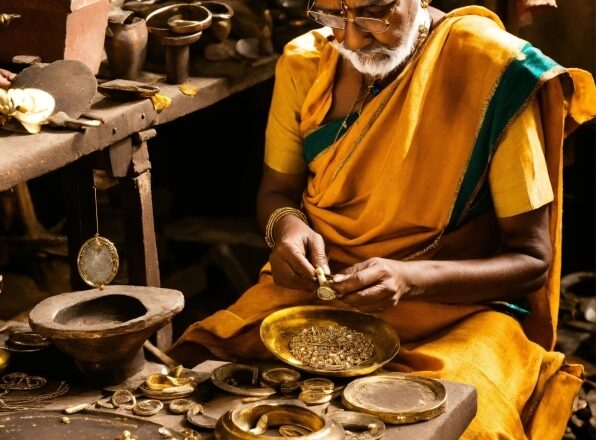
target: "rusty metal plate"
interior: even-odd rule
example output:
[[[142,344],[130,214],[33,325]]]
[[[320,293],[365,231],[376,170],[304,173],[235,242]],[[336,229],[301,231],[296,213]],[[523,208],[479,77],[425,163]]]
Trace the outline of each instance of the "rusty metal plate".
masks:
[[[53,96],[55,100],[55,112],[63,111],[72,118],[79,118],[81,114],[89,110],[97,89],[96,77],[85,63],[75,60],[60,60],[44,66],[34,64],[20,72],[11,82],[11,88],[34,88],[43,90]]]
[[[0,437],[4,440],[29,440],[34,439],[53,440],[76,439],[113,440],[123,435],[123,431],[128,431],[140,440],[163,440],[164,436],[158,431],[164,426],[141,418],[98,411],[86,411],[82,413],[67,415],[57,411],[39,410],[31,410],[0,414]],[[170,433],[169,438],[178,439],[184,438],[181,434],[171,429],[167,428]]]

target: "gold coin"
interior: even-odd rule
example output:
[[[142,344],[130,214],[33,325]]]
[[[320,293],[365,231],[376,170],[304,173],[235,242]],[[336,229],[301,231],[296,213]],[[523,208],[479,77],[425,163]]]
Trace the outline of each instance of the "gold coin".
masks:
[[[320,299],[326,301],[332,300],[336,298],[336,294],[335,290],[327,286],[322,286],[318,288],[317,287],[316,293],[319,298]]]

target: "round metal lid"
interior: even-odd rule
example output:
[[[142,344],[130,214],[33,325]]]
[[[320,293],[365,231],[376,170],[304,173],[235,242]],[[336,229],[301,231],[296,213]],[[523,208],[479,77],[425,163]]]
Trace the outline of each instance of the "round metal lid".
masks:
[[[431,419],[443,413],[446,405],[446,390],[442,383],[436,380],[424,377],[399,373],[386,373],[377,375],[365,377],[353,381],[343,390],[342,403],[349,409],[374,415],[386,423],[399,424],[404,424]]]

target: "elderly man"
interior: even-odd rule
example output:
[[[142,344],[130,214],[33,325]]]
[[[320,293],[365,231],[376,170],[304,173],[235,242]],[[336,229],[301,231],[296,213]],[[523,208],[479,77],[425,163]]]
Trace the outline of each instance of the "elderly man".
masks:
[[[324,27],[289,42],[279,62],[267,129],[264,171],[258,198],[258,215],[273,253],[258,282],[231,307],[189,327],[171,351],[172,355],[190,364],[208,353],[225,359],[257,359],[271,357],[258,337],[258,323],[273,311],[293,305],[321,303],[314,294],[316,266],[333,275],[332,286],[339,296],[332,304],[375,314],[392,325],[402,338],[402,350],[389,366],[397,370],[474,384],[479,395],[479,411],[464,438],[561,439],[580,382],[581,367],[567,364],[563,355],[553,351],[557,315],[561,227],[561,150],[563,138],[578,124],[594,117],[596,102],[593,78],[585,72],[561,67],[532,46],[504,31],[497,16],[480,7],[461,8],[446,15],[420,0],[315,0],[308,8],[308,16]]]

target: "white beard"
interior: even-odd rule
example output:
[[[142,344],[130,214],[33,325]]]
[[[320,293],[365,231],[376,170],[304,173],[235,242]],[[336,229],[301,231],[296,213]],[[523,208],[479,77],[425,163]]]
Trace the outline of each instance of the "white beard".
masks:
[[[428,29],[430,25],[430,16],[427,8],[423,8],[418,5],[418,10],[409,30],[404,43],[395,48],[391,48],[381,45],[370,47],[355,51],[345,48],[343,43],[333,40],[330,43],[342,56],[350,61],[356,70],[366,76],[370,76],[376,79],[382,79],[406,62],[416,49],[418,43],[419,27],[424,26]]]

